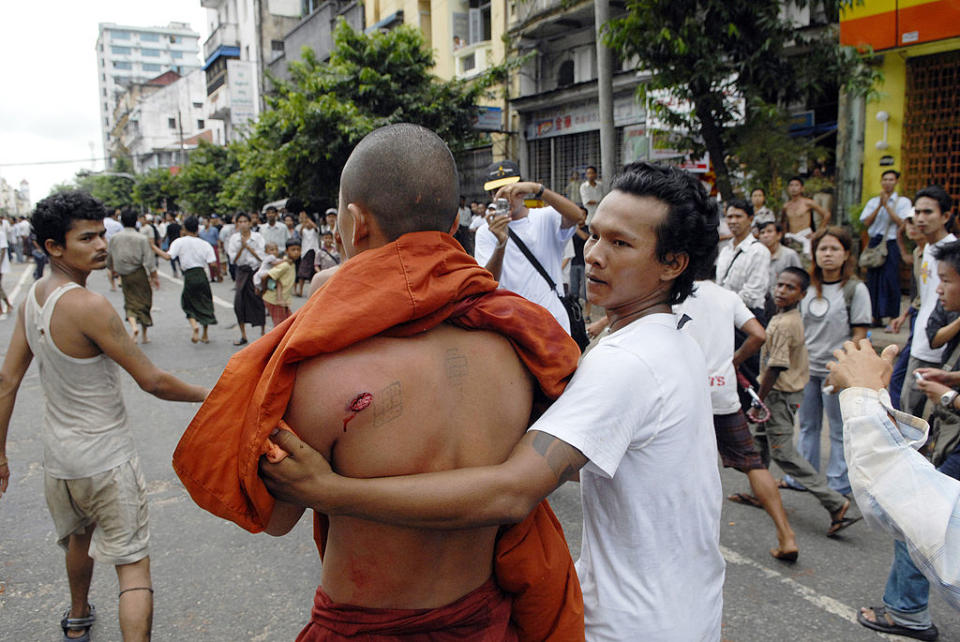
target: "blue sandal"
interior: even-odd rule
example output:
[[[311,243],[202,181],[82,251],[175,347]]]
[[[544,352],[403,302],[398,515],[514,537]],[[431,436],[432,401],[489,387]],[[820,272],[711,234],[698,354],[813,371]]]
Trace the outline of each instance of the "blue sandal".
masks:
[[[63,631],[63,638],[64,642],[89,642],[90,638],[89,634],[89,630],[93,625],[96,619],[96,613],[94,605],[89,605],[89,612],[86,617],[76,618],[69,617],[70,609],[65,612],[61,620],[60,625]],[[71,630],[76,631],[84,631],[83,635],[76,637],[68,637],[67,632]]]

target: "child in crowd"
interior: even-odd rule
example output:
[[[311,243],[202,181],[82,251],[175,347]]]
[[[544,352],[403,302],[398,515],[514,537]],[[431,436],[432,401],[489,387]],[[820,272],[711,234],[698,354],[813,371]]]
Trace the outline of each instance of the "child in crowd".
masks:
[[[277,244],[273,242],[270,242],[265,244],[265,251],[266,255],[263,259],[259,268],[253,277],[253,285],[257,292],[262,296],[266,287],[265,280],[270,270],[280,262],[280,253]]]
[[[761,352],[761,367],[759,396],[765,401],[771,415],[767,423],[759,425],[754,437],[765,463],[772,457],[782,470],[804,485],[830,513],[831,524],[826,534],[831,537],[860,519],[845,516],[852,502],[828,486],[826,477],[811,466],[799,453],[793,443],[794,419],[809,378],[809,359],[804,337],[804,327],[798,304],[805,296],[810,283],[809,275],[798,267],[788,267],[778,277],[774,297],[778,312],[771,320],[766,329],[766,339]]]
[[[300,257],[301,249],[300,241],[296,239],[289,239],[286,244],[286,254],[270,268],[265,277],[266,287],[262,296],[265,306],[271,317],[274,327],[283,321],[291,315],[291,303],[296,277],[296,271],[295,266]]]

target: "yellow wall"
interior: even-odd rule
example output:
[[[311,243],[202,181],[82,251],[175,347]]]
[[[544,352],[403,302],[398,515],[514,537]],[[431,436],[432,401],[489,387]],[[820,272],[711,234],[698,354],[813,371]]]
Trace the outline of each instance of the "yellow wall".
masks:
[[[900,171],[902,167],[902,137],[905,108],[906,73],[907,60],[910,58],[960,49],[960,37],[892,50],[884,51],[881,69],[884,75],[884,80],[878,88],[879,98],[867,103],[864,133],[863,180],[861,202],[864,202],[879,191],[881,173],[890,168]],[[889,147],[883,151],[876,149],[876,143],[883,139],[883,124],[875,118],[878,111],[886,111],[889,115],[887,140]],[[880,167],[879,162],[883,155],[893,156],[894,164],[890,167]]]

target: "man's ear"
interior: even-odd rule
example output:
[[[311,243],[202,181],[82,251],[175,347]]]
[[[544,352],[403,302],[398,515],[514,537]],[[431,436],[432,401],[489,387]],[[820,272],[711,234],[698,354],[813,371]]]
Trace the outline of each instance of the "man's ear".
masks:
[[[62,256],[64,249],[64,245],[62,245],[53,240],[48,238],[44,242],[44,247],[48,256],[58,257],[58,258]]]
[[[673,281],[683,273],[687,268],[689,264],[689,256],[685,253],[667,253],[664,262],[660,263],[661,281]]]
[[[370,236],[372,217],[366,210],[359,205],[351,202],[347,205],[347,209],[353,221],[351,233],[351,243],[355,249],[360,247],[361,243]]]

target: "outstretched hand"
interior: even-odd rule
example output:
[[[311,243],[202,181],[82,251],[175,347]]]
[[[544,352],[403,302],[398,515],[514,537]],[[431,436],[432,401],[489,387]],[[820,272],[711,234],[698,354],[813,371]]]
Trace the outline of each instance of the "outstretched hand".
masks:
[[[827,363],[827,367],[830,372],[829,383],[839,388],[863,387],[878,390],[888,385],[899,349],[896,345],[888,345],[878,357],[869,339],[861,339],[857,345],[852,341],[845,342],[842,348],[834,351],[833,355],[838,360]]]
[[[270,440],[289,454],[278,463],[271,463],[264,457],[260,458],[259,469],[260,475],[271,494],[278,499],[294,505],[315,509],[321,504],[324,497],[322,486],[323,478],[334,474],[327,460],[319,453],[288,430],[279,430],[270,436]]]

